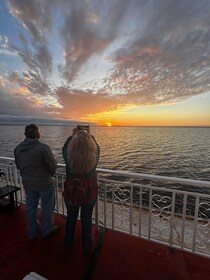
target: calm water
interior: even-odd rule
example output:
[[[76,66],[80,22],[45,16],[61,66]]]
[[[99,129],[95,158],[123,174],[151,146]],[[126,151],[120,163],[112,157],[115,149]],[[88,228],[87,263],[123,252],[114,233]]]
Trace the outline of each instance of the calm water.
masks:
[[[129,171],[187,178],[210,180],[210,128],[158,127],[92,127],[91,132],[95,137],[101,148],[101,155],[98,167],[119,170],[125,170]],[[62,146],[67,137],[71,134],[73,126],[40,126],[42,137],[41,141],[48,144],[51,148],[58,162],[63,163],[61,151]],[[24,126],[0,126],[0,155],[3,156],[13,157],[13,151],[15,146],[24,139]]]

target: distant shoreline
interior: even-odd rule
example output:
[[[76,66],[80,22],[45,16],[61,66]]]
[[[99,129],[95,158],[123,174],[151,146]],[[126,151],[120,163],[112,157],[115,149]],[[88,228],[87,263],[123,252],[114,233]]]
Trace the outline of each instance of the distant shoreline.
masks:
[[[210,128],[210,126],[183,126],[151,126],[127,126],[129,125],[121,126],[114,126],[114,125],[110,127],[101,125],[91,124],[90,125],[90,126],[95,127],[107,127],[109,129],[117,127],[146,127],[151,128],[155,127],[168,128]],[[74,126],[78,125],[78,123],[72,124],[67,124],[60,123],[56,124],[38,124],[38,126]],[[1,124],[0,122],[0,126],[24,126],[28,125],[26,123],[22,124],[18,123],[11,123]]]

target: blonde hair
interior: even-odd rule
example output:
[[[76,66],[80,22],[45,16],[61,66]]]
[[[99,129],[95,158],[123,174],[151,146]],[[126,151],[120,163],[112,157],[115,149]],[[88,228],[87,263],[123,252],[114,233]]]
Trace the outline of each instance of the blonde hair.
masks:
[[[96,165],[97,161],[97,146],[91,135],[85,131],[81,130],[75,135],[69,143],[68,148],[68,153],[67,160],[69,164],[72,173],[75,174],[79,175],[83,175],[94,169]]]

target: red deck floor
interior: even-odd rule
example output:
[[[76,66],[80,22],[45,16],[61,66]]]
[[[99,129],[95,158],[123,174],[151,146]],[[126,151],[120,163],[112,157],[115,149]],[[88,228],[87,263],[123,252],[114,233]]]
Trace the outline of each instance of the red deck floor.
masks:
[[[27,239],[27,224],[23,205],[11,213],[0,213],[0,280],[21,280],[29,273],[33,271],[45,277],[50,280],[85,279],[115,279],[170,280],[186,280],[190,279],[199,280],[205,280],[210,279],[210,259],[171,249],[167,247],[114,231],[110,230],[98,232],[93,228],[93,237],[96,245],[95,250],[92,256],[88,258],[83,257],[81,245],[81,230],[80,223],[77,224],[74,246],[72,252],[66,253],[63,248],[63,242],[65,223],[65,218],[60,215],[55,215],[56,222],[64,225],[60,233],[45,240],[39,238],[32,242]]]

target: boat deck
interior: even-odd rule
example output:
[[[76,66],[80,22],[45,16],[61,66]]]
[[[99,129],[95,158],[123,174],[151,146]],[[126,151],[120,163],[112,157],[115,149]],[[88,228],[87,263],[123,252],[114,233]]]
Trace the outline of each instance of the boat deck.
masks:
[[[88,279],[117,279],[168,280],[186,280],[190,279],[199,280],[209,279],[210,275],[210,259],[184,252],[122,233],[111,230],[100,229],[98,233],[93,226],[93,236],[95,247],[93,254],[89,257],[84,257],[82,252],[81,241],[81,227],[80,222],[77,223],[74,246],[71,252],[65,252],[63,246],[63,242],[65,227],[65,217],[55,214],[55,222],[63,225],[62,230],[57,234],[46,239],[39,237],[34,241],[29,241],[27,235],[27,225],[25,213],[25,206],[22,205],[13,212],[0,212],[0,278],[3,280],[21,280],[31,272],[35,272],[50,280],[59,279],[64,280],[71,279],[75,280]]]

